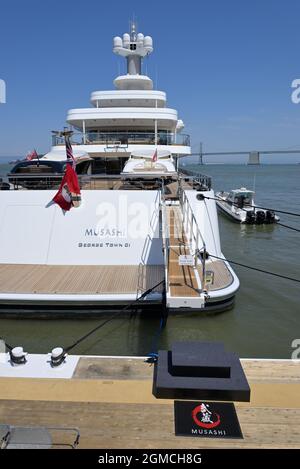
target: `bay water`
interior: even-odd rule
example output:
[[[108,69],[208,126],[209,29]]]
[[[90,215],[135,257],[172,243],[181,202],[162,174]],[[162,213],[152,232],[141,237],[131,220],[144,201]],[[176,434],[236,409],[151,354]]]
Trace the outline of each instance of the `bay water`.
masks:
[[[146,355],[158,348],[167,349],[174,341],[189,340],[222,341],[229,350],[237,352],[240,357],[281,358],[290,358],[293,351],[293,341],[300,338],[300,284],[233,265],[241,284],[234,307],[229,311],[217,314],[195,313],[169,316],[167,325],[157,342],[160,318],[150,312],[141,316],[124,316],[113,320],[88,339],[77,346],[72,353],[92,355]],[[221,241],[223,254],[231,260],[300,280],[300,233],[277,225],[253,226],[235,224],[220,214],[219,219]],[[243,186],[249,189],[255,188],[256,204],[280,210],[300,213],[300,165],[261,165],[257,166],[217,164],[199,166],[195,163],[188,168],[211,176],[214,190],[229,190]],[[26,351],[34,353],[46,353],[56,346],[67,346],[102,321],[101,317],[94,319],[0,319],[0,335],[10,344],[23,346]],[[300,217],[280,214],[282,223],[300,229]],[[0,177],[8,172],[9,165],[0,163]]]

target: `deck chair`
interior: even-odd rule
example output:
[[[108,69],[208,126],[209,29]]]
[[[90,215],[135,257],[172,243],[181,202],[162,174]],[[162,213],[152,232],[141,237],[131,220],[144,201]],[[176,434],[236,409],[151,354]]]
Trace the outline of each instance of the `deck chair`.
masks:
[[[9,425],[0,425],[0,449],[1,449],[5,446],[7,439],[9,435],[9,431],[10,429]]]
[[[49,449],[58,446],[66,446],[75,449],[79,442],[80,434],[78,428],[50,427],[24,427],[18,426],[0,425],[0,433],[2,428],[2,438],[1,449]],[[73,443],[68,444],[64,443],[54,443],[52,438],[51,431],[61,432],[72,432],[76,435]]]
[[[52,438],[47,428],[43,427],[10,427],[9,433],[6,442],[5,449],[50,449],[52,446]]]

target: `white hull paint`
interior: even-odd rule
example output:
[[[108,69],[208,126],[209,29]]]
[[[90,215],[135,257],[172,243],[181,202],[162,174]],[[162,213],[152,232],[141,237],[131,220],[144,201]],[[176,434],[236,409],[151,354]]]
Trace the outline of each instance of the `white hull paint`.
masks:
[[[0,233],[0,241],[2,248],[0,255],[0,263],[14,265],[22,264],[66,266],[70,265],[95,266],[99,265],[110,266],[120,264],[127,265],[160,265],[164,267],[159,211],[160,193],[155,191],[83,191],[82,197],[84,202],[80,208],[65,214],[55,204],[48,205],[56,191],[39,191],[6,191],[1,193],[0,204],[0,215],[2,222]],[[29,292],[8,292],[1,290],[0,295],[0,305],[10,305],[36,306],[51,305],[68,306],[72,305],[76,308],[85,305],[105,310],[105,306],[120,306],[135,302],[138,292],[130,293],[85,294],[79,292],[66,294]],[[133,233],[127,233],[126,237],[97,236],[99,230],[97,212],[102,202],[111,209],[120,210],[120,202],[125,210],[138,199],[143,205],[143,219],[148,216],[144,236],[135,238]],[[196,198],[198,192],[189,189],[186,193],[194,214],[200,225],[205,238],[208,252],[212,255],[224,258],[221,250],[215,201],[210,200],[204,204]],[[239,281],[228,263],[226,264],[233,277],[232,284],[223,289],[209,292],[209,298],[205,299],[204,295],[190,299],[175,298],[169,305],[170,309],[187,309],[198,310],[213,309],[219,302],[230,303],[239,286]],[[153,291],[143,301],[144,305],[162,303],[162,293]],[[118,232],[124,235],[128,227],[129,218],[125,215],[118,226]],[[107,244],[114,246],[105,248],[84,248],[79,245],[100,243]],[[27,220],[32,218],[32,210],[36,216],[29,225]],[[213,198],[214,192],[205,192]],[[117,227],[111,225],[111,232]]]

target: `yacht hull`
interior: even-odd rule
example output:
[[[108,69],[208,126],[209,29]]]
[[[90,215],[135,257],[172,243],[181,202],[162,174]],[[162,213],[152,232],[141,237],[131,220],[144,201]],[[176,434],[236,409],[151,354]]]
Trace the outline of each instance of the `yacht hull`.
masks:
[[[232,306],[234,296],[239,287],[238,279],[228,263],[218,259],[224,259],[220,246],[218,222],[214,200],[203,203],[198,191],[191,189],[185,191],[185,202],[175,201],[168,207],[169,225],[169,261],[164,258],[165,249],[161,216],[162,205],[160,190],[129,191],[121,190],[82,191],[82,206],[64,214],[60,208],[51,203],[55,191],[8,191],[2,194],[0,202],[0,214],[2,221],[0,237],[0,314],[47,316],[92,316],[111,311],[119,311],[132,303],[134,308],[144,311],[165,307],[171,312],[213,312],[225,310]],[[180,265],[179,254],[196,248],[192,244],[188,247],[188,238],[196,236],[196,224],[190,225],[187,218],[191,216],[198,220],[206,239],[206,247],[212,258],[206,261],[206,271],[211,283],[204,285],[201,269]],[[106,223],[112,223],[107,230],[99,222],[102,216],[106,216]],[[193,286],[186,278],[194,270]],[[136,301],[144,292],[149,290],[148,295],[140,301]],[[181,238],[184,230],[186,234],[184,247]],[[144,226],[142,232],[136,233],[142,222]],[[163,294],[163,285],[167,285],[166,298]],[[213,198],[214,192],[205,192]],[[177,235],[175,228],[179,228]]]
[[[122,309],[131,304],[125,301],[109,303],[89,303],[91,302],[77,303],[68,302],[62,303],[51,301],[42,303],[36,302],[0,301],[0,316],[4,318],[14,317],[21,318],[59,319],[60,318],[83,318],[102,317],[102,316],[120,313]],[[208,300],[203,308],[165,308],[165,305],[161,299],[146,301],[137,305],[133,305],[130,309],[126,309],[123,314],[126,315],[136,314],[149,315],[153,316],[154,314],[161,315],[162,312],[173,315],[179,314],[211,314],[220,313],[229,310],[234,306],[235,297],[234,295],[227,298],[220,299],[215,301]]]

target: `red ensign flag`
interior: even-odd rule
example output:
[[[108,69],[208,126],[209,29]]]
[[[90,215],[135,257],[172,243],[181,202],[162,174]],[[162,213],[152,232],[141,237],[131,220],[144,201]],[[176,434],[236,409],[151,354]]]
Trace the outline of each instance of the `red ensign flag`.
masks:
[[[66,170],[57,194],[54,196],[53,201],[59,205],[63,210],[68,211],[72,206],[72,195],[80,195],[80,188],[77,175],[71,163],[67,163]]]
[[[152,158],[152,162],[156,162],[158,158],[157,151],[157,147],[155,151],[155,152]]]
[[[26,160],[31,161],[33,159],[39,158],[38,157],[38,155],[35,149],[32,151],[27,153],[26,158]]]

